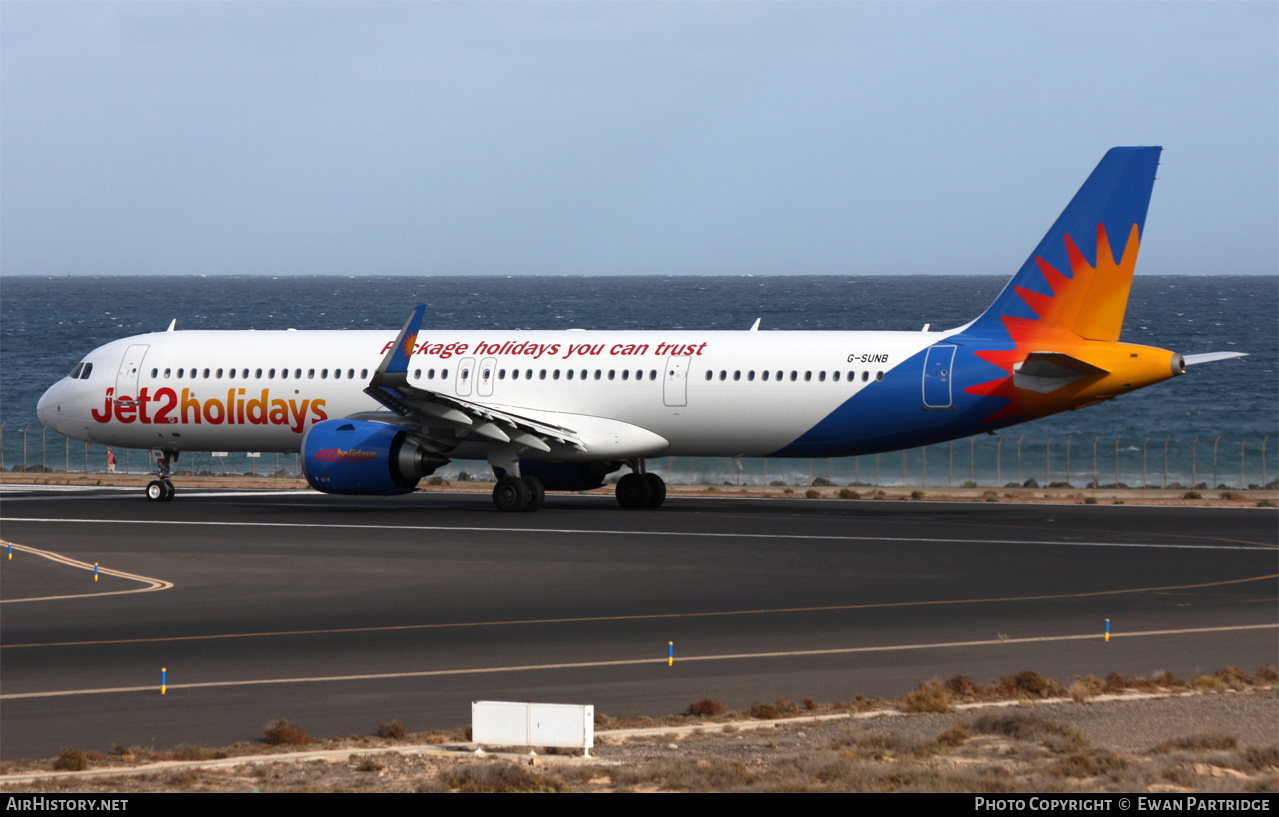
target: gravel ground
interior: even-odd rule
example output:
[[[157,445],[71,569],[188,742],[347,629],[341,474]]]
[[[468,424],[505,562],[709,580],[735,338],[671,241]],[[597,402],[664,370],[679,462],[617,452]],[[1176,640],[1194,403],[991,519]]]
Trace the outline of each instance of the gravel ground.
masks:
[[[492,752],[477,754],[466,744],[424,744],[420,735],[397,742],[368,738],[324,742],[316,751],[249,755],[263,749],[244,746],[206,753],[238,755],[224,760],[153,763],[125,772],[123,758],[90,758],[90,772],[30,777],[29,764],[5,764],[0,779],[6,793],[36,792],[259,791],[781,791],[814,790],[869,791],[1206,791],[1279,792],[1279,691],[1264,688],[1247,692],[1071,702],[973,707],[945,714],[884,715],[871,713],[820,720],[710,722],[688,718],[683,726],[601,731],[591,758],[566,753]]]

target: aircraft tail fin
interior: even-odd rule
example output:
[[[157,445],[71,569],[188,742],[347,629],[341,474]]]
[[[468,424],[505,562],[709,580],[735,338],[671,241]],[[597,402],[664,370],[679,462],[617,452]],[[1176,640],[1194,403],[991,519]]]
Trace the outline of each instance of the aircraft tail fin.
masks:
[[[1161,147],[1117,147],[1109,150],[1024,264],[986,312],[970,325],[972,329],[996,331],[1014,318],[1069,331],[1089,340],[1115,341],[1119,338],[1160,153]]]

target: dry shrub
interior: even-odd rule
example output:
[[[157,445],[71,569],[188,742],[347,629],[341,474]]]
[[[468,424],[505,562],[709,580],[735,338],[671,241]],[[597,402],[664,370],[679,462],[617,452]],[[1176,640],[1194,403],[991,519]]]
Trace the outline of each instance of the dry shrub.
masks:
[[[400,720],[396,719],[389,722],[379,724],[376,733],[378,737],[386,739],[397,740],[404,740],[407,736],[407,729]]]
[[[955,724],[940,734],[937,740],[938,743],[945,747],[954,748],[961,746],[969,740],[971,734],[966,724],[961,722]]]
[[[89,766],[89,761],[87,756],[83,751],[69,747],[64,747],[58,758],[54,761],[53,768],[59,771],[81,771],[86,770]]]
[[[1237,748],[1239,743],[1237,735],[1221,732],[1208,732],[1167,740],[1151,748],[1150,752],[1154,754],[1163,754],[1175,751],[1183,751],[1198,752],[1232,750]]]
[[[444,783],[453,789],[468,793],[531,793],[568,791],[567,785],[556,780],[546,779],[527,771],[524,767],[505,762],[498,761],[484,764],[464,764],[442,771],[441,776]]]
[[[1251,687],[1254,679],[1244,670],[1232,666],[1228,666],[1217,671],[1214,675],[1223,685],[1233,690],[1239,691],[1247,689]]]
[[[915,490],[911,492],[911,498],[915,500],[920,500],[924,499],[926,495],[924,491],[920,490]]]
[[[1049,770],[1051,774],[1076,778],[1084,778],[1116,775],[1129,767],[1129,761],[1109,750],[1095,750],[1091,752],[1078,752],[1061,759]]]
[[[779,698],[772,703],[782,716],[798,714],[799,710],[799,706],[789,699]]]
[[[818,707],[817,703],[810,697],[802,698],[801,705],[805,711],[815,711]]]
[[[749,710],[750,716],[757,719],[771,720],[779,718],[781,714],[777,707],[773,704],[757,702],[752,704]]]
[[[998,681],[998,687],[999,691],[1012,697],[1045,698],[1062,696],[1064,691],[1061,686],[1054,681],[1044,677],[1033,671],[1026,670],[1015,674],[1002,676]]]
[[[1025,741],[1041,740],[1055,751],[1070,749],[1077,750],[1087,746],[1087,741],[1077,730],[1063,723],[1045,720],[1036,716],[1017,712],[991,712],[982,715],[970,723],[969,727],[976,733],[998,735]]]
[[[172,751],[171,755],[174,760],[185,761],[199,761],[213,759],[219,752],[207,747],[184,744],[178,746]]]
[[[945,688],[953,698],[973,699],[981,696],[984,692],[983,688],[974,682],[972,678],[966,675],[957,675],[945,681]]]
[[[689,705],[687,709],[687,714],[691,716],[706,717],[713,717],[725,714],[730,711],[729,706],[722,702],[714,699],[704,698]]]
[[[1255,679],[1260,683],[1265,684],[1272,684],[1279,683],[1279,668],[1274,664],[1266,664],[1259,669]]]
[[[839,491],[839,498],[844,499],[860,499],[860,495],[858,492],[848,488],[844,488]]]
[[[912,713],[943,713],[951,711],[950,696],[945,687],[939,679],[932,679],[908,693],[903,700],[903,710]]]
[[[806,498],[813,499],[820,498],[821,494],[819,490],[813,489],[808,489],[805,493]]]
[[[277,719],[267,724],[264,731],[264,740],[269,745],[300,745],[312,742],[304,728],[286,719]]]

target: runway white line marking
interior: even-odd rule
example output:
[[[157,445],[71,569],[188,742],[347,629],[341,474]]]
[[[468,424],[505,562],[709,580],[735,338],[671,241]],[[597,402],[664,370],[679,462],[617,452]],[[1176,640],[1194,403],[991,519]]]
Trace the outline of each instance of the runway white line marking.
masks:
[[[146,587],[124,590],[27,598],[7,599],[0,600],[0,604],[73,599],[151,592],[169,589],[175,585],[171,582],[128,573],[108,568],[104,568],[98,565],[99,575],[105,575],[143,583]],[[55,553],[27,546],[0,540],[0,550],[7,548],[11,543],[14,550],[33,554],[52,561],[78,569],[93,571],[94,565]]]
[[[1045,545],[1081,547],[1223,550],[1249,550],[1274,551],[1274,547],[1262,545],[1137,543],[1043,540],[1012,540],[863,536],[812,534],[780,534],[584,529],[458,526],[385,525],[332,523],[144,520],[15,517],[0,517],[2,521],[13,522],[69,524],[78,523],[101,525],[116,524],[187,526],[339,529],[360,530],[399,530],[433,532],[564,534],[600,536],[634,536],[817,541],[846,541],[999,545]]]
[[[591,668],[637,666],[665,666],[668,660],[664,656],[656,658],[631,659],[437,670],[229,681],[199,682],[167,685],[167,691],[309,683],[324,683],[455,676]],[[680,662],[707,662],[751,659],[808,657],[966,647],[1000,646],[1014,644],[1045,643],[1090,640],[1100,640],[1103,636],[1095,633],[1073,635],[878,646],[694,656],[680,657]],[[6,694],[0,695],[0,700],[10,700],[157,691],[155,685]],[[1111,633],[1111,639],[1244,631],[1266,629],[1279,629],[1279,624],[1247,625],[1146,631],[1127,633]]]

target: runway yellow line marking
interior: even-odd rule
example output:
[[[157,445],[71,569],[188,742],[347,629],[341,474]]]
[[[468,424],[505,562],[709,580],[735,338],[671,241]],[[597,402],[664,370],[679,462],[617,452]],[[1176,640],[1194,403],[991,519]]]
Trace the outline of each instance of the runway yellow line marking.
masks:
[[[142,583],[147,586],[134,589],[13,599],[0,599],[0,604],[46,601],[82,598],[93,598],[116,595],[143,593],[171,589],[174,584],[165,580],[142,576],[99,566],[98,570],[99,574]],[[54,552],[0,540],[0,551],[12,545],[14,550],[28,553],[77,569],[93,571],[94,565],[58,554]]]
[[[168,691],[310,683],[325,683],[548,671],[572,669],[641,666],[666,667],[666,656],[637,659],[574,662],[341,675],[201,682],[168,685]],[[1095,633],[1072,635],[859,647],[685,656],[680,659],[681,663],[809,657],[967,647],[1002,646],[1013,644],[1046,643],[1091,640],[1099,640],[1101,636]],[[156,692],[155,684],[138,686],[8,694],[0,695],[0,700],[9,700],[145,692]],[[1182,635],[1267,629],[1279,629],[1279,624],[1248,625],[1147,631],[1111,634],[1111,639]]]
[[[721,611],[642,614],[607,616],[394,625],[354,628],[339,628],[218,634],[106,640],[13,644],[0,645],[0,649],[45,647],[88,646],[289,636],[339,634],[545,624],[591,623],[595,622],[706,618],[787,613],[821,612],[1027,601],[1069,599],[1194,589],[1279,579],[1279,573],[1260,576],[1194,584],[1010,597],[874,603]]]
[[[473,533],[514,533],[603,536],[629,536],[816,541],[885,542],[980,545],[1037,545],[1124,548],[1233,550],[1275,550],[1274,546],[1258,543],[1254,545],[1188,544],[1118,542],[1090,542],[1075,540],[1010,540],[868,536],[855,536],[840,534],[813,534],[690,532],[682,531],[537,528],[481,526],[448,526],[283,522],[145,520],[19,517],[0,517],[3,521],[14,522],[71,524],[76,523],[100,525],[113,524],[130,525],[301,528],[347,530],[412,531]]]

